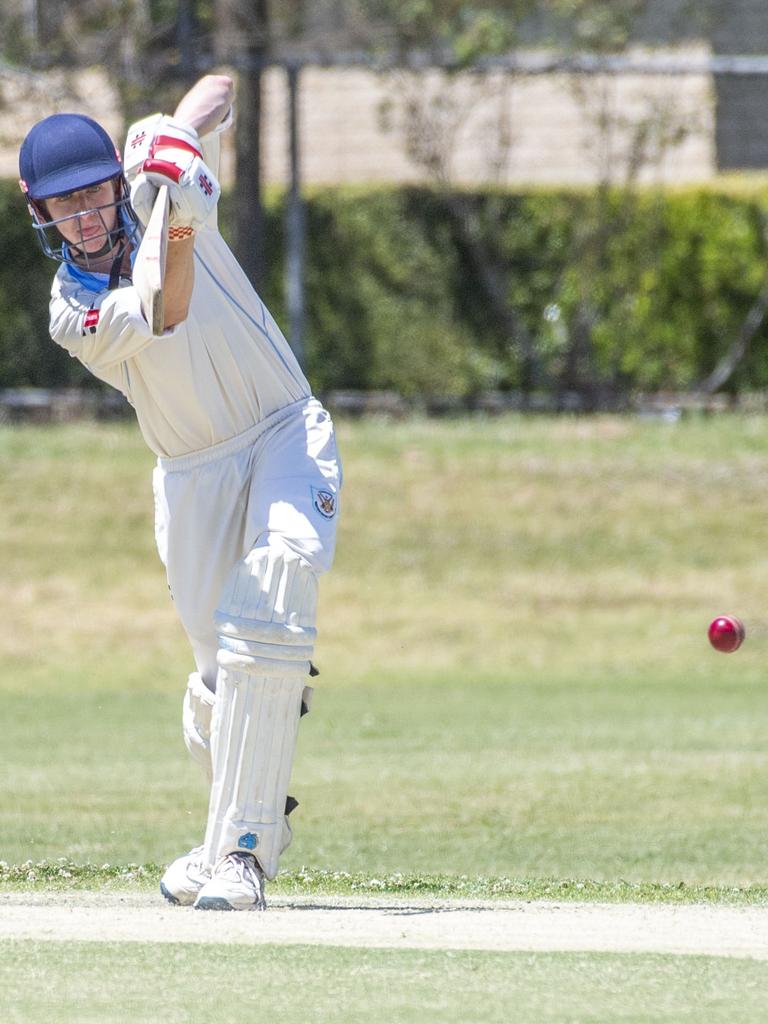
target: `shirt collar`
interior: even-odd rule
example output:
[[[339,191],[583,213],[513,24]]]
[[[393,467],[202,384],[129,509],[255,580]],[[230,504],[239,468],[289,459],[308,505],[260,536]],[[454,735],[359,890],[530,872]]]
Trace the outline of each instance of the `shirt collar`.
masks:
[[[64,265],[70,276],[80,284],[90,291],[98,293],[107,289],[109,285],[110,275],[106,274],[90,272],[71,262],[67,261]],[[130,260],[132,268],[136,257],[137,250],[134,246],[130,254]],[[65,242],[62,247],[66,255],[68,255],[68,248]]]

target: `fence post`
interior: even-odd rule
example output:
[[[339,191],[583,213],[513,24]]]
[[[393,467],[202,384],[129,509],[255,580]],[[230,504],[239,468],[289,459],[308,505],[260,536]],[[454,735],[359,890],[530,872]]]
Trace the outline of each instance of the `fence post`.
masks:
[[[290,346],[303,369],[305,362],[304,342],[305,322],[305,291],[304,272],[305,216],[301,192],[301,178],[299,128],[299,66],[293,62],[286,66],[288,83],[290,180],[286,209],[286,255],[285,286]]]

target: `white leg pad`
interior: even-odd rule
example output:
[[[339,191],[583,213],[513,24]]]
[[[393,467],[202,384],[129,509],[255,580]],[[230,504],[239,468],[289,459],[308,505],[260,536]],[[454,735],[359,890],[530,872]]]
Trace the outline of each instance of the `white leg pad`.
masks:
[[[184,699],[182,716],[184,741],[193,760],[200,765],[209,784],[212,782],[212,765],[210,744],[213,708],[216,700],[215,694],[208,689],[197,672],[190,674]]]
[[[252,852],[269,880],[277,874],[279,856],[291,837],[285,821],[286,800],[304,694],[314,642],[317,592],[316,576],[305,560],[281,547],[267,546],[254,549],[232,574],[216,616],[220,637],[219,668],[211,737],[213,777],[204,852],[205,860],[212,865],[229,852]]]

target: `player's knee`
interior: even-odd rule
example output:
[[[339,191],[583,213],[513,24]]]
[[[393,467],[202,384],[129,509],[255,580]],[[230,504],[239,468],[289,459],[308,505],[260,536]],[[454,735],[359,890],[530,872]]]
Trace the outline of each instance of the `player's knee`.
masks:
[[[335,537],[321,537],[317,535],[302,537],[287,537],[274,533],[270,533],[266,541],[271,546],[291,553],[305,562],[314,574],[318,576],[330,570],[333,562],[335,551]]]
[[[230,574],[215,616],[219,639],[218,663],[220,668],[234,669],[253,675],[286,677],[305,676],[309,673],[316,632],[317,574],[308,561],[284,544],[270,543],[254,547]]]

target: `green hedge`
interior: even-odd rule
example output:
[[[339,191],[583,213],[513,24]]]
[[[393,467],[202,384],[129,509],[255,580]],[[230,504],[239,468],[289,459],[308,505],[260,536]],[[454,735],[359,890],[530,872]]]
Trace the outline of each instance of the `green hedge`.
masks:
[[[406,395],[466,395],[489,388],[628,392],[692,387],[710,372],[735,338],[764,283],[766,272],[765,194],[737,194],[700,189],[595,194],[584,191],[491,192],[450,197],[424,189],[316,190],[307,198],[307,368],[316,390],[392,388]],[[82,385],[89,374],[47,339],[47,295],[54,266],[38,251],[17,186],[0,182],[4,230],[0,238],[0,387]],[[280,323],[284,321],[282,278],[282,210],[278,200],[268,210],[268,250],[273,256],[264,296]],[[728,388],[750,390],[768,387],[768,328],[763,325]]]

